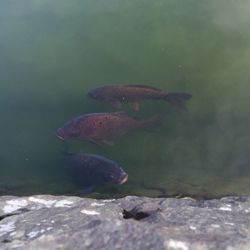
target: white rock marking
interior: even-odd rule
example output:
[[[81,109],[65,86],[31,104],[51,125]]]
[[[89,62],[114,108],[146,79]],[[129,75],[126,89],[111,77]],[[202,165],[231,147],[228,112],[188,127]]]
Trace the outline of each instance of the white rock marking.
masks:
[[[6,234],[7,233],[11,232],[15,230],[15,224],[12,220],[11,222],[9,222],[6,224],[4,224],[0,225],[0,237]]]
[[[55,207],[72,207],[73,201],[65,200],[59,200],[61,201],[57,201],[55,205]]]
[[[16,232],[11,232],[10,235],[12,237],[16,235]]]
[[[11,249],[17,249],[24,246],[24,243],[23,243],[18,240],[14,240],[11,244]]]
[[[220,225],[216,224],[211,224],[211,227],[216,228],[220,228]]]
[[[83,209],[82,211],[81,209],[81,213],[89,215],[99,215],[100,213],[96,211],[92,210],[87,210]]]
[[[120,221],[116,221],[116,226],[121,226],[122,224],[122,222]]]
[[[220,207],[219,210],[226,211],[232,211],[232,209],[228,206],[223,206],[225,207]]]
[[[226,222],[223,224],[228,225],[234,226],[235,224],[234,223]]]
[[[170,239],[168,243],[168,247],[174,249],[183,250],[187,250],[189,249],[186,243],[184,242],[171,239]]]
[[[49,208],[58,201],[56,200],[46,200],[38,198],[33,197],[29,197],[29,201],[37,203],[44,205],[48,208]]]
[[[14,200],[9,200],[5,203],[8,204],[3,207],[3,212],[9,214],[7,213],[11,213],[15,211],[28,205],[28,204],[27,200],[23,199],[12,199]]]
[[[91,204],[91,206],[96,207],[104,206],[106,204],[103,203],[99,203],[95,202]]]
[[[115,201],[115,199],[110,199],[108,200],[103,200],[101,201],[107,203]]]
[[[31,239],[35,238],[39,233],[39,231],[32,231],[28,233],[27,236]]]
[[[196,230],[197,228],[196,227],[191,225],[189,228],[192,230]]]

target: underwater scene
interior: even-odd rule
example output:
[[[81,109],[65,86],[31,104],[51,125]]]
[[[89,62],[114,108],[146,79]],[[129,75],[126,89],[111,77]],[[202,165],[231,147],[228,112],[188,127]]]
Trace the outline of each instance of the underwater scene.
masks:
[[[215,1],[175,0],[105,0],[53,0],[0,1],[0,129],[1,133],[0,150],[0,195],[22,195],[43,194],[76,195],[97,198],[115,198],[131,195],[158,197],[178,197],[211,198],[232,195],[250,195],[250,58],[250,2],[227,0]]]

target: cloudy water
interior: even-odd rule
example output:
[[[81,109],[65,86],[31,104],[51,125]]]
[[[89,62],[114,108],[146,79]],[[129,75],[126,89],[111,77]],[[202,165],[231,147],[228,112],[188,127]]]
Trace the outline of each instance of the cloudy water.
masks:
[[[144,119],[158,113],[163,119],[162,126],[149,132],[141,130],[136,133],[118,138],[112,146],[98,146],[88,142],[69,140],[69,147],[72,152],[83,152],[101,155],[119,163],[129,176],[128,181],[124,184],[99,187],[89,196],[96,197],[117,197],[126,195],[173,196],[214,197],[234,194],[245,195],[250,194],[250,31],[250,1],[223,0],[219,1],[171,0],[160,1],[140,0],[72,0],[49,0],[0,1],[0,129],[1,133],[0,148],[0,194],[22,195],[43,193],[56,194],[77,194],[82,190],[70,181],[63,170],[60,159],[60,149],[65,148],[54,132],[67,121],[78,115],[97,112],[111,112],[116,110],[109,104],[92,100],[86,96],[87,92],[97,86],[108,84],[144,84],[170,91],[190,92],[193,97],[187,102],[188,112],[178,112],[165,101],[151,101],[141,102],[140,112],[135,112],[126,105],[121,110],[126,110],[129,114]]]

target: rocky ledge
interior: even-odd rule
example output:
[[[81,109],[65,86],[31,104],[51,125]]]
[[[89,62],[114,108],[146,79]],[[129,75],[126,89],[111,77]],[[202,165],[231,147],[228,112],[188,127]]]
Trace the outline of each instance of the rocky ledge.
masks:
[[[190,198],[184,198],[180,199],[168,198],[127,197],[115,200],[98,200],[86,198],[59,196],[40,195],[40,196],[23,197],[5,196],[0,197],[0,249],[43,249],[126,249],[153,249],[200,250],[207,249],[230,249],[250,249],[250,197],[228,197],[217,200],[196,201]]]

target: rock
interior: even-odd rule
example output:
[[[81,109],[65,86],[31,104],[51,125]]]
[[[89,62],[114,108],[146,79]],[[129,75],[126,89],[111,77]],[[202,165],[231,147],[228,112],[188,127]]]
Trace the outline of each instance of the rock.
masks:
[[[229,197],[216,200],[194,200],[190,198],[175,199],[171,198],[153,198],[128,196],[124,198],[115,200],[98,200],[87,198],[42,195],[28,197],[0,196],[0,249],[34,249],[38,250],[51,249],[131,249],[165,249],[188,250],[225,249],[229,250],[236,249],[250,249],[250,197]]]

